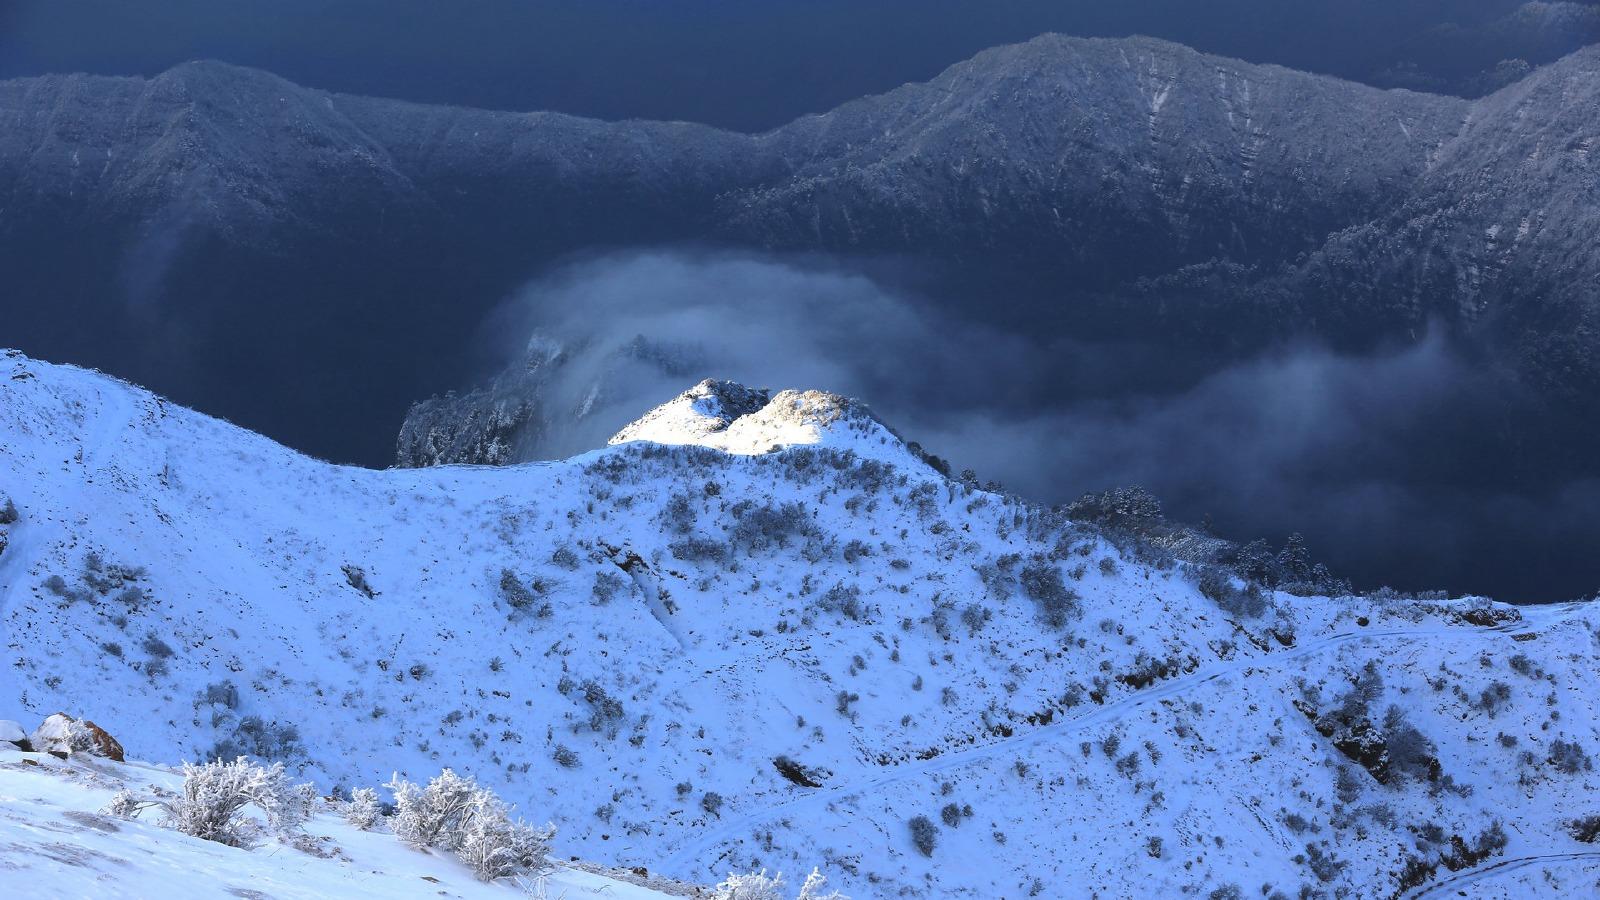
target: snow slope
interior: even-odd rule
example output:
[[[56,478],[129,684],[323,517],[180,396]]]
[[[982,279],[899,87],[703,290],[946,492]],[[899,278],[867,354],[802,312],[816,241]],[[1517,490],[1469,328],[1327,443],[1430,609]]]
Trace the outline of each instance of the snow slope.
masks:
[[[0,671],[0,719],[65,711],[95,719],[137,757],[177,761],[225,748],[280,758],[327,789],[429,777],[447,765],[491,785],[529,818],[558,824],[557,852],[705,883],[746,869],[821,870],[852,896],[1160,896],[1219,892],[1393,896],[1455,877],[1594,885],[1595,867],[1568,822],[1594,812],[1600,613],[1592,604],[1517,609],[1484,601],[1266,596],[1264,609],[1229,613],[1199,590],[1194,572],[1146,546],[938,475],[860,408],[827,395],[787,393],[712,408],[701,385],[625,430],[615,445],[553,464],[376,471],[326,465],[102,375],[11,355],[0,362],[0,487],[21,511],[0,561],[0,630],[13,663]]]
[[[453,857],[413,850],[385,832],[359,830],[345,822],[329,805],[306,823],[305,834],[315,839],[316,854],[276,842],[247,850],[194,838],[156,824],[160,813],[150,808],[133,820],[106,815],[103,809],[119,789],[178,791],[183,776],[164,767],[78,758],[65,763],[47,755],[17,752],[0,745],[0,889],[33,888],[39,897],[147,898],[158,885],[160,896],[171,899],[228,897],[320,900],[331,897],[382,898],[508,898],[528,895],[646,900],[671,896],[623,881],[559,865],[518,885],[506,880],[489,885],[478,881]]]

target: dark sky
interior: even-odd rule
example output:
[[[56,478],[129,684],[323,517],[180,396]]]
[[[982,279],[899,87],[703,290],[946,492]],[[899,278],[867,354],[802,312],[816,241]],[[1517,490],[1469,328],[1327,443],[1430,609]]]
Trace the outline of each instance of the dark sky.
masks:
[[[1518,0],[913,0],[140,0],[0,0],[0,78],[61,71],[148,75],[192,58],[212,58],[268,69],[304,85],[342,91],[513,110],[549,109],[598,117],[683,119],[743,130],[761,130],[866,94],[925,78],[985,48],[1053,31],[1082,35],[1148,34],[1251,60],[1365,79],[1411,54],[1428,28],[1448,22],[1472,26],[1518,7]]]

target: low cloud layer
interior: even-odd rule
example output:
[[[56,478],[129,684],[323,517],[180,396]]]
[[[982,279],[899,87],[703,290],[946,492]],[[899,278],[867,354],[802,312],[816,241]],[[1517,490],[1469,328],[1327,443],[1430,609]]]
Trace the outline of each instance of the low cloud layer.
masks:
[[[1514,458],[1516,418],[1522,399],[1438,336],[1364,357],[1341,356],[1318,346],[1295,346],[1174,386],[1160,375],[1161,348],[1040,339],[971,325],[861,275],[810,262],[741,256],[654,253],[590,259],[530,286],[494,323],[512,353],[536,329],[578,349],[551,390],[552,405],[586,414],[570,418],[540,449],[552,457],[599,445],[621,425],[703,377],[728,378],[756,386],[822,388],[860,397],[894,427],[952,462],[1041,502],[1063,502],[1089,491],[1138,482],[1156,492],[1173,516],[1193,521],[1209,514],[1226,537],[1280,541],[1291,531],[1303,531],[1318,556],[1359,584],[1485,592],[1514,601],[1568,598],[1600,588],[1592,547],[1600,542],[1600,478],[1530,479]]]

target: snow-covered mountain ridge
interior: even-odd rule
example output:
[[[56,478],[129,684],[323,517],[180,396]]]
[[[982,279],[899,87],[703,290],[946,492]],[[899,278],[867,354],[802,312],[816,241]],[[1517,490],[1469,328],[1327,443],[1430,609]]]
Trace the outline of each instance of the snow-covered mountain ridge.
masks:
[[[465,770],[536,819],[558,824],[558,852],[702,882],[757,868],[823,872],[854,897],[1216,895],[1395,896],[1457,878],[1502,877],[1503,896],[1537,885],[1582,894],[1600,871],[1576,821],[1593,814],[1600,613],[1592,604],[1537,607],[1399,597],[1295,598],[1165,558],[1158,546],[942,477],[860,407],[832,397],[701,385],[620,433],[621,442],[560,463],[377,471],[327,465],[99,374],[10,355],[0,362],[0,488],[18,507],[0,556],[0,625],[11,662],[0,677],[1,717],[17,719],[63,710],[95,718],[136,757],[172,761],[235,751],[284,760],[328,790]]]

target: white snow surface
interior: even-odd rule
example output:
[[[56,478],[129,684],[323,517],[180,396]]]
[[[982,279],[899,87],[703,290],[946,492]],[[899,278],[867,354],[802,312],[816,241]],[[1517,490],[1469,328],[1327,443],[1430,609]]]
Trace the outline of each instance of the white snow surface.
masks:
[[[274,755],[325,790],[381,785],[394,772],[418,782],[449,766],[491,786],[527,819],[557,824],[556,853],[703,883],[765,867],[797,881],[815,865],[846,893],[859,897],[1136,897],[1222,894],[1396,896],[1456,879],[1487,891],[1594,892],[1596,846],[1575,840],[1568,823],[1595,812],[1596,772],[1580,755],[1600,751],[1600,615],[1593,604],[1514,608],[1485,601],[1271,596],[1264,615],[1236,618],[1199,593],[1193,572],[1114,545],[1092,527],[939,476],[858,406],[789,391],[731,415],[688,393],[623,431],[615,445],[564,461],[508,467],[375,471],[325,464],[101,374],[12,355],[0,359],[0,488],[20,509],[0,561],[0,716],[30,726],[56,710],[95,720],[138,759],[196,760],[220,746]],[[1432,745],[1432,774],[1380,779],[1315,726],[1361,680],[1376,724],[1391,705]],[[1047,626],[1034,595],[1043,572],[1076,594],[1065,627]],[[1505,837],[1480,860],[1450,859],[1453,837],[1471,850],[1498,822]],[[916,848],[909,821],[931,820],[931,856]],[[78,869],[52,862],[48,875],[74,894]],[[1427,870],[1403,885],[1408,860]]]
[[[607,876],[558,864],[543,872],[490,884],[477,881],[467,868],[449,854],[414,850],[383,830],[363,831],[345,822],[332,802],[324,801],[302,831],[314,853],[275,839],[247,850],[191,837],[161,825],[161,809],[151,806],[130,820],[103,812],[117,791],[127,789],[144,798],[156,791],[177,793],[183,776],[159,765],[77,758],[63,763],[52,756],[0,749],[0,886],[10,896],[69,898],[248,898],[323,900],[327,898],[515,898],[527,895],[618,900],[663,900],[671,895]]]
[[[784,390],[769,398],[768,392],[748,389],[738,384],[705,380],[627,426],[610,440],[611,446],[640,440],[669,445],[695,445],[742,455],[762,454],[796,446],[812,446],[851,451],[901,464],[917,463],[897,436],[858,403],[839,395],[821,391]]]

